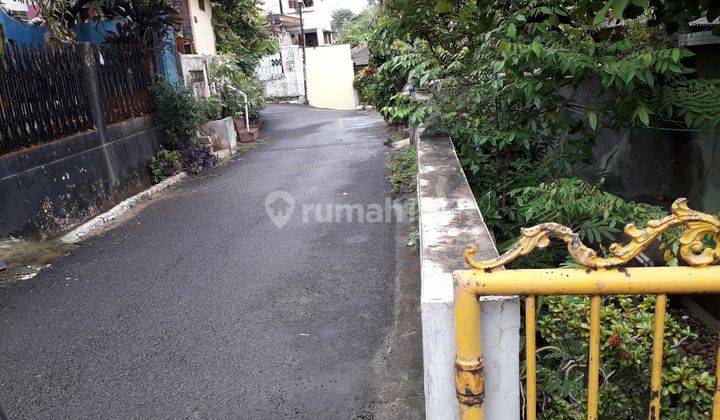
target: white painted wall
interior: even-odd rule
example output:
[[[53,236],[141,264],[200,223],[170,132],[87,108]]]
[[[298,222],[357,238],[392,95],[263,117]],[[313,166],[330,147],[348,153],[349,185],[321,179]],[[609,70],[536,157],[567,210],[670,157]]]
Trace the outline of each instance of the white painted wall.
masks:
[[[353,85],[354,73],[349,43],[339,45],[330,45],[311,48],[306,48],[306,61],[308,101],[311,106],[322,108],[350,110],[356,107]]]
[[[324,45],[323,31],[331,31],[331,14],[335,7],[343,7],[338,3],[331,0],[314,0],[314,5],[303,9],[303,27],[306,32],[317,32],[319,45]],[[284,14],[292,16],[298,17],[299,15],[294,8],[290,8],[288,0],[263,0],[262,9],[268,12],[275,13],[280,13],[280,6],[279,2],[282,1]]]
[[[10,11],[19,11],[26,12],[28,9],[27,3],[22,1],[14,0],[0,0],[0,5]]]
[[[214,31],[212,25],[212,6],[210,0],[188,0],[191,18],[191,24],[193,35],[193,39],[197,53],[201,54],[216,55],[216,43]],[[200,10],[199,6],[199,2],[204,2],[205,6],[205,11]]]

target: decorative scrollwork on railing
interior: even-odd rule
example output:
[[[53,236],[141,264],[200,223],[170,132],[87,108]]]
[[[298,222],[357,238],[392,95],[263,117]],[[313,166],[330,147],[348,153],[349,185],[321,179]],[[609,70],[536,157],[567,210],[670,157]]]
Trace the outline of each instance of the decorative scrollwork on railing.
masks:
[[[672,204],[672,214],[661,219],[648,221],[645,229],[639,229],[633,223],[626,225],[624,232],[631,240],[628,244],[613,243],[609,248],[608,258],[599,257],[596,252],[582,243],[578,235],[566,226],[556,223],[544,223],[528,228],[521,229],[521,238],[511,249],[497,258],[485,261],[477,261],[473,258],[478,248],[474,245],[469,246],[464,253],[465,259],[471,267],[488,271],[505,265],[520,257],[528,254],[537,248],[543,249],[549,245],[552,238],[559,239],[566,243],[568,252],[578,264],[590,268],[601,268],[614,267],[626,263],[638,255],[662,234],[675,227],[684,225],[685,229],[680,239],[680,256],[688,265],[700,267],[717,263],[720,253],[720,221],[711,215],[690,209],[685,198],[679,198]],[[702,240],[705,235],[712,237],[715,242],[715,247],[705,247]]]

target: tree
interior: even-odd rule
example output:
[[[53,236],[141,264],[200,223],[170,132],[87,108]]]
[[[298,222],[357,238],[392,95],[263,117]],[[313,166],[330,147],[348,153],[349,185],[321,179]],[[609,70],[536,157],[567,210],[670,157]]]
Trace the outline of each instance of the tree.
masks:
[[[266,17],[260,8],[260,2],[256,0],[217,0],[213,9],[213,25],[216,34],[218,51],[222,53],[231,53],[237,58],[237,63],[246,74],[252,74],[257,64],[262,57],[277,51],[278,45],[272,34]]]
[[[120,18],[124,19],[124,23],[118,25],[116,33],[107,39],[111,42],[139,42],[152,47],[158,46],[163,38],[172,31],[173,25],[180,23],[181,19],[176,9],[169,0],[32,0],[38,6],[41,11],[42,16],[50,30],[51,41],[68,42],[74,42],[72,34],[76,24],[88,21],[102,21]]]
[[[355,15],[350,9],[344,8],[333,10],[331,17],[331,27],[333,31],[340,33],[343,29],[346,23],[354,18]]]
[[[339,35],[338,40],[341,43],[349,43],[353,47],[369,39],[372,33],[374,26],[374,21],[370,10],[366,9],[361,12],[350,20],[345,22]]]

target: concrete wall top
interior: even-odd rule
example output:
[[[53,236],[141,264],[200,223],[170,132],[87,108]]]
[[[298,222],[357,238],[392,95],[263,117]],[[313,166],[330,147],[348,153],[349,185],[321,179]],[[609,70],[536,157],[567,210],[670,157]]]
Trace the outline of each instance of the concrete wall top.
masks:
[[[423,338],[423,354],[426,418],[431,419],[454,419],[459,417],[459,406],[455,393],[455,340],[453,271],[466,268],[463,252],[468,243],[475,243],[478,247],[478,259],[490,259],[498,256],[494,241],[484,221],[449,137],[423,137],[421,128],[412,133],[417,148],[418,164],[417,188],[419,220],[421,271],[421,311]],[[481,299],[481,335],[483,351],[485,398],[484,406],[486,418],[496,420],[516,420],[520,418],[519,341],[520,314],[518,297],[486,297]]]
[[[476,243],[478,247],[478,259],[491,259],[498,256],[497,249],[481,214],[458,159],[450,137],[422,137],[418,134],[417,144],[418,156],[418,202],[420,217],[422,280],[422,302],[453,302],[452,271],[468,268],[463,259],[463,251],[468,244]]]

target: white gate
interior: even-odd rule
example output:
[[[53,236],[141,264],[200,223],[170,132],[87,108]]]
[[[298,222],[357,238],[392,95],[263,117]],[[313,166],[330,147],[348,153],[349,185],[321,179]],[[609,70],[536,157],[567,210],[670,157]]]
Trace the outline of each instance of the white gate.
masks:
[[[265,92],[267,96],[272,97],[284,98],[291,97],[301,97],[304,93],[304,84],[302,58],[298,45],[281,46],[277,53],[262,58],[256,69],[256,74],[265,87]]]

